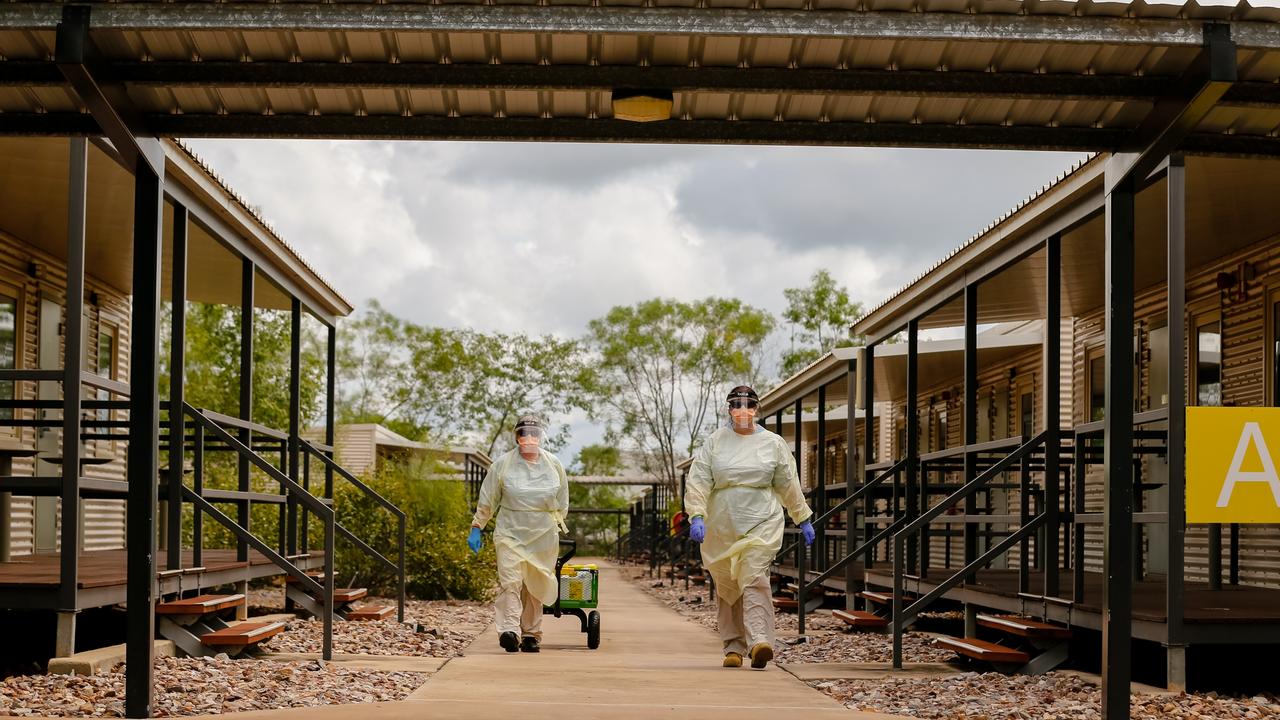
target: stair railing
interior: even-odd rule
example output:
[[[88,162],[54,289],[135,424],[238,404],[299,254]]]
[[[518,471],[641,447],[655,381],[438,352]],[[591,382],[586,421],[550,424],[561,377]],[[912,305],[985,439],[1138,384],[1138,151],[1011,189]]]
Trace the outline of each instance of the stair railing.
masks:
[[[334,587],[334,543],[336,532],[335,514],[329,503],[316,497],[225,429],[223,425],[238,427],[249,424],[213,412],[198,409],[184,402],[183,413],[195,422],[197,427],[195,457],[204,458],[203,435],[207,434],[263,472],[283,489],[287,496],[321,518],[325,528],[324,583],[319,583],[296,565],[220,510],[201,493],[182,485],[183,498],[193,504],[197,512],[208,516],[227,528],[242,542],[251,547],[298,581],[308,592],[321,596],[323,611],[322,659],[332,660],[333,603]],[[218,499],[249,503],[255,493],[242,493],[235,491],[218,491]]]
[[[803,545],[803,538],[799,538],[779,552],[779,556],[784,556],[793,548],[797,550],[798,594],[797,598],[798,632],[802,637],[805,633],[806,603],[810,591],[845,568],[853,560],[866,554],[891,534],[905,519],[901,519],[874,535],[833,563],[812,580],[808,580],[806,565],[807,554]],[[811,521],[816,530],[843,510],[881,486],[888,478],[896,478],[905,470],[907,463],[905,458],[894,463],[872,479],[847,494],[844,499]]]
[[[407,517],[406,513],[355,476],[318,447],[307,440],[295,438],[306,455],[317,458],[324,466],[349,483],[365,496],[394,516],[397,523],[397,561],[393,562],[356,535],[349,529],[334,520],[333,525],[336,533],[352,544],[363,553],[396,575],[398,584],[397,617],[399,622],[404,622],[406,599],[406,551]]]
[[[893,549],[893,612],[891,625],[893,637],[893,668],[902,668],[902,638],[906,624],[915,620],[924,608],[973,575],[1044,525],[1048,517],[1043,508],[1040,513],[984,553],[907,606],[903,602],[905,579],[905,542],[908,537],[974,493],[986,486],[996,477],[1044,446],[1049,433],[1041,432],[995,463],[932,507],[895,530],[892,537]]]

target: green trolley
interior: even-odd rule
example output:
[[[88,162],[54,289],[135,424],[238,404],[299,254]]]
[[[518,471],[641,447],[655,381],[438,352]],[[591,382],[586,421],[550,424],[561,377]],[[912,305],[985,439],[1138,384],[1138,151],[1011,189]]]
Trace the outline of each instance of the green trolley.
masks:
[[[558,590],[556,602],[543,608],[543,613],[552,615],[558,618],[564,615],[572,615],[580,620],[582,632],[587,635],[587,648],[598,649],[600,642],[600,614],[597,609],[599,594],[599,570],[594,564],[578,565],[567,564],[576,552],[576,541],[568,539],[559,541],[566,549],[557,559],[556,570],[558,581]]]

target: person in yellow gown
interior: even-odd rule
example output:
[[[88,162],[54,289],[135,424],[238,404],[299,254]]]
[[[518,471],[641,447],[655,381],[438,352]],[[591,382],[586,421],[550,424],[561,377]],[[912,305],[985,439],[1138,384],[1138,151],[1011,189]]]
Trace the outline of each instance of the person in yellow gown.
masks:
[[[493,538],[496,550],[499,588],[495,601],[496,621],[500,645],[509,652],[540,652],[542,606],[554,604],[558,591],[558,580],[555,576],[560,531],[567,531],[564,521],[568,513],[569,493],[566,473],[560,460],[540,447],[546,431],[537,417],[525,414],[515,425],[517,446],[494,461],[482,483],[468,541],[473,552],[478,552],[482,543],[481,530],[497,513]]]
[[[713,432],[695,453],[688,475],[685,494],[685,508],[690,517],[690,538],[701,545],[702,564],[715,581],[718,606],[718,626],[723,644],[725,667],[740,667],[748,655],[752,668],[763,669],[772,658],[775,626],[768,570],[784,539],[784,509],[799,526],[806,545],[813,543],[812,511],[805,501],[794,458],[782,437],[755,424],[759,401],[756,392],[748,386],[738,386],[728,393],[730,424]]]

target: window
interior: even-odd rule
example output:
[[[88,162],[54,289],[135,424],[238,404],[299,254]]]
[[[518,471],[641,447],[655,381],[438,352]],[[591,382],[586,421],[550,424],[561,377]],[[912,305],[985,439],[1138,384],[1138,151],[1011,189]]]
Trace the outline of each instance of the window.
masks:
[[[948,413],[945,407],[939,411],[937,417],[937,434],[939,439],[936,449],[945,449],[948,445]]]
[[[101,321],[99,328],[95,366],[95,371],[100,377],[116,380],[116,341],[118,330],[114,325]],[[109,409],[100,409],[97,414],[99,420],[106,421],[111,419],[111,413]],[[97,393],[97,400],[111,400],[111,395],[107,390],[99,389]]]
[[[1088,421],[1102,421],[1105,417],[1105,388],[1106,384],[1105,375],[1106,368],[1105,363],[1105,354],[1099,352],[1089,360],[1089,396]]]
[[[1280,407],[1280,300],[1276,300],[1272,306],[1272,405]]]
[[[16,299],[7,295],[0,295],[0,369],[17,369],[18,306]],[[11,381],[0,383],[0,402],[6,402],[14,400],[15,394],[15,383]],[[15,410],[11,407],[0,407],[0,418],[7,419],[13,419]]]
[[[1221,325],[1218,319],[1198,325],[1196,333],[1196,363],[1195,367],[1196,389],[1196,401],[1198,406],[1222,406],[1222,386]]]
[[[1023,392],[1020,397],[1020,433],[1024,440],[1024,442],[1030,439],[1034,433],[1034,405],[1032,392]]]

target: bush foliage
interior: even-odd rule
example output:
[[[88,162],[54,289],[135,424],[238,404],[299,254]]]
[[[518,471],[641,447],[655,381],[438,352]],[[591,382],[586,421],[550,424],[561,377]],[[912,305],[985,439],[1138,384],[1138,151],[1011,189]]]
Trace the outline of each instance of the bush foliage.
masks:
[[[408,465],[389,463],[382,470],[363,480],[373,489],[407,514],[406,545],[406,587],[409,598],[487,600],[496,582],[495,558],[491,543],[486,543],[479,555],[473,555],[465,543],[471,516],[465,484],[461,481],[429,479],[435,473],[429,464]],[[349,483],[338,482],[335,501],[338,522],[394,562],[398,528],[395,517]],[[339,537],[335,562],[341,579],[369,589],[372,593],[394,596],[397,590],[397,575],[351,544]],[[312,529],[313,544],[323,536],[320,530]]]

